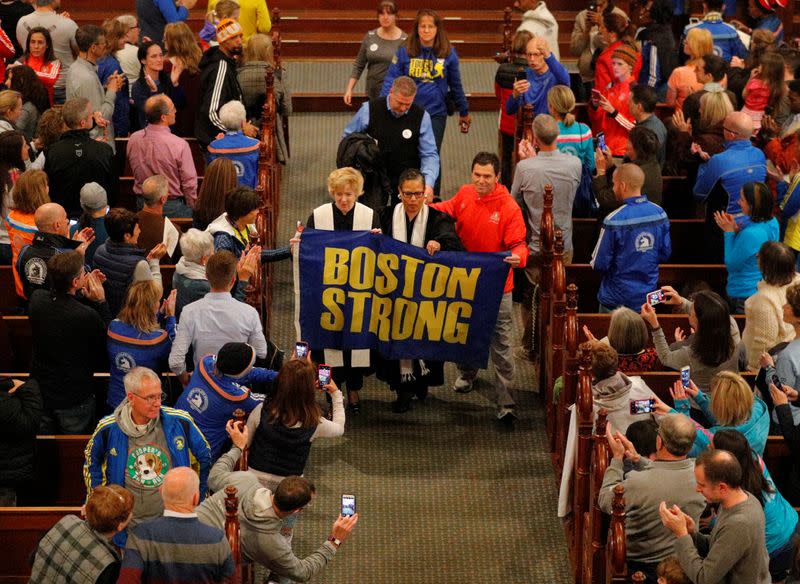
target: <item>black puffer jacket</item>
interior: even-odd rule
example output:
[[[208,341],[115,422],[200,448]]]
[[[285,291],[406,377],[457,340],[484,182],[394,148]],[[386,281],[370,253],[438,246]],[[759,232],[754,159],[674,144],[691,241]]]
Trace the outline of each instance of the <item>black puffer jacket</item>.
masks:
[[[109,239],[102,245],[97,248],[93,261],[94,267],[100,270],[107,278],[104,285],[106,300],[112,315],[116,316],[121,308],[127,289],[133,278],[134,272],[138,263],[145,260],[147,252],[132,244],[118,243]]]
[[[30,379],[11,394],[7,390],[0,390],[0,486],[10,487],[34,480],[35,441],[43,409],[42,399],[37,382]]]

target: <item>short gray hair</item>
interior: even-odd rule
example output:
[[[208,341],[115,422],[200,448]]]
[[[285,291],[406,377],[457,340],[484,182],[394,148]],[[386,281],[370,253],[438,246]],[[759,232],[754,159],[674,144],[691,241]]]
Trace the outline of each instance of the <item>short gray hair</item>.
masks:
[[[144,180],[142,184],[142,194],[145,205],[150,206],[156,205],[162,197],[167,196],[169,192],[169,184],[167,179],[164,175],[156,174]]]
[[[190,228],[187,232],[182,235],[180,239],[180,246],[183,257],[188,261],[195,263],[199,263],[202,257],[207,255],[209,256],[214,253],[214,242],[211,233],[193,228]]]
[[[237,131],[242,129],[242,124],[247,118],[245,107],[240,101],[235,100],[228,102],[220,108],[218,115],[223,126],[232,131]]]
[[[406,97],[412,97],[416,95],[417,89],[416,84],[412,78],[408,76],[401,76],[394,79],[391,87],[392,91]]]
[[[145,381],[150,380],[160,385],[161,381],[159,376],[152,370],[148,368],[139,366],[132,369],[126,374],[123,381],[126,394],[134,393],[142,386]]]
[[[130,14],[124,14],[116,17],[115,20],[121,23],[125,26],[131,29],[139,22],[136,17]]]
[[[662,418],[659,425],[659,435],[661,438],[665,449],[674,456],[686,456],[690,451],[694,443],[696,435],[696,427],[693,421],[685,415],[676,413],[667,415]]]
[[[533,132],[537,140],[544,145],[551,146],[557,139],[560,132],[558,124],[554,117],[548,114],[538,114],[533,121]]]

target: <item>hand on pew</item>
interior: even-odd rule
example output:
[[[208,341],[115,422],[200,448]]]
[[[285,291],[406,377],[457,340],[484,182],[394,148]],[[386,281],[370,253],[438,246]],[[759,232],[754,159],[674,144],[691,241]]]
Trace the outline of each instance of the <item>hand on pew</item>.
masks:
[[[243,450],[248,446],[249,440],[249,430],[246,424],[241,424],[232,419],[226,423],[226,430],[233,444],[241,450]]]
[[[177,294],[177,290],[173,289],[165,299],[163,300],[159,310],[160,313],[166,317],[175,316],[175,311]]]

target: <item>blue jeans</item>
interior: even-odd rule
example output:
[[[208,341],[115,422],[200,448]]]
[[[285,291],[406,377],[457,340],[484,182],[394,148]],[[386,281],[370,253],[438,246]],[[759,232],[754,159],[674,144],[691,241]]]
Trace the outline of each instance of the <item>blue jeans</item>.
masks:
[[[95,427],[96,422],[95,417],[96,406],[94,393],[83,402],[70,408],[55,410],[45,410],[41,418],[40,429],[40,434],[91,434]]]
[[[441,149],[447,122],[447,115],[443,116],[431,116],[431,123],[436,145],[437,151],[440,157],[440,164],[438,176],[434,186],[434,192],[435,196],[439,196],[442,175],[441,154]]]

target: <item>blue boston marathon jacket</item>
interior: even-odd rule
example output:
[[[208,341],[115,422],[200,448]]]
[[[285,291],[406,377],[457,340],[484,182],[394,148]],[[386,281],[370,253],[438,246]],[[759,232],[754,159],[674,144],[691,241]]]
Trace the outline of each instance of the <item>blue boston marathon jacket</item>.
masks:
[[[668,217],[662,208],[648,200],[645,195],[626,199],[623,205],[605,218],[591,261],[592,267],[603,275],[597,298],[602,305],[611,308],[625,306],[639,312],[647,293],[658,288],[659,264],[665,262],[671,256],[671,244]]]
[[[766,159],[762,150],[753,146],[749,140],[726,141],[723,151],[713,156],[705,163],[700,165],[694,189],[695,200],[705,203],[718,181],[728,195],[727,212],[736,216],[741,216],[742,212],[738,202],[741,189],[745,183],[752,182],[764,181],[766,176]]]

